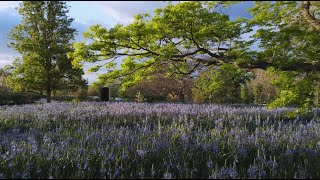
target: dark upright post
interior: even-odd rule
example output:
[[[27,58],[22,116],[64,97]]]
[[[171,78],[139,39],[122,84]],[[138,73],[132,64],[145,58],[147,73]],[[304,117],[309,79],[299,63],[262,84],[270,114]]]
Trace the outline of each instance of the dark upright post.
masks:
[[[109,101],[109,88],[107,87],[102,87],[100,90],[100,101]]]

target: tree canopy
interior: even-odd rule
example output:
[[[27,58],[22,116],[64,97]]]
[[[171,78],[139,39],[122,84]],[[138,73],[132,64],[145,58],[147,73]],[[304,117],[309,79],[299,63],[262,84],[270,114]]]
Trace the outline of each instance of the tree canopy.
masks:
[[[281,77],[275,81],[275,85],[280,89],[277,97],[269,106],[274,107],[293,105],[298,105],[305,108],[317,105],[315,99],[318,86],[320,79],[320,63],[319,59],[320,51],[320,39],[319,12],[320,6],[319,2],[304,1],[262,2],[256,1],[254,7],[250,9],[254,17],[249,24],[260,27],[255,36],[256,40],[259,41],[259,45],[262,50],[258,54],[259,59],[267,63],[274,65],[269,69]]]
[[[274,83],[280,88],[279,96],[271,106],[281,106],[293,104],[290,98],[299,97],[294,104],[305,107],[313,106],[311,100],[314,95],[316,85],[319,81],[320,62],[318,57],[320,53],[319,12],[319,3],[307,1],[299,2],[294,1],[274,2],[255,2],[255,6],[247,10],[253,15],[253,19],[238,18],[231,21],[227,15],[219,13],[216,8],[220,6],[229,6],[239,2],[194,2],[188,1],[174,5],[170,3],[164,8],[155,10],[155,14],[152,18],[147,14],[140,14],[136,15],[133,23],[125,26],[119,24],[109,29],[97,25],[91,26],[84,36],[92,40],[90,43],[78,42],[74,44],[75,51],[69,56],[74,58],[74,65],[79,65],[79,61],[94,62],[102,61],[106,64],[93,67],[90,71],[95,71],[104,66],[111,70],[99,77],[100,82],[110,81],[122,77],[123,87],[127,87],[137,83],[150,76],[156,69],[166,67],[167,76],[180,75],[197,76],[201,70],[207,70],[211,66],[227,65],[246,70],[251,70],[257,68],[282,73],[281,78]],[[252,27],[258,27],[257,31],[253,36],[253,40],[242,39],[241,35],[252,32]],[[120,69],[116,69],[115,59],[122,57],[122,63]],[[291,76],[291,86],[281,86]],[[252,49],[253,43],[258,43],[259,49]],[[302,93],[306,89],[309,93]]]
[[[131,24],[124,26],[119,24],[108,30],[98,25],[91,26],[84,36],[93,40],[90,44],[79,42],[74,44],[75,51],[73,55],[75,62],[85,60],[89,62],[106,61],[105,66],[108,68],[115,67],[115,58],[124,57],[120,70],[115,70],[99,77],[103,80],[114,79],[112,78],[127,75],[123,78],[128,81],[122,85],[130,85],[141,80],[157,69],[164,65],[169,64],[168,74],[186,74],[190,75],[200,69],[212,65],[219,65],[225,63],[232,63],[236,60],[241,58],[240,51],[248,45],[239,36],[251,30],[243,26],[244,19],[238,19],[235,21],[230,21],[227,15],[223,15],[206,8],[199,2],[187,2],[174,5],[170,4],[163,9],[159,9],[155,10],[155,15],[151,20],[148,14],[140,14],[135,16],[135,21]],[[99,66],[90,70],[98,70]]]

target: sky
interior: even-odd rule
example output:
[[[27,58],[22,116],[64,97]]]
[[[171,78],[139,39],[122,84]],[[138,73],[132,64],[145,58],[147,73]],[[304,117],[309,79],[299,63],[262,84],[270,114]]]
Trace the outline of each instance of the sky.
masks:
[[[71,26],[77,29],[78,33],[75,37],[75,41],[85,41],[86,39],[81,35],[92,25],[98,24],[108,28],[114,27],[118,23],[126,25],[131,23],[135,14],[142,13],[149,13],[152,17],[154,9],[165,7],[170,1],[70,1],[66,3],[70,6],[69,16],[75,19]],[[19,53],[12,48],[7,47],[7,45],[10,41],[7,36],[8,32],[16,25],[19,24],[22,19],[21,17],[15,8],[19,6],[20,1],[0,1],[0,69],[6,65],[11,63],[15,57],[22,57]],[[229,15],[231,20],[238,17],[253,18],[246,10],[248,8],[253,6],[253,1],[247,1],[236,5],[226,9],[220,9],[219,12]],[[89,84],[96,80],[97,76],[105,72],[105,70],[101,70],[96,73],[85,74],[84,78],[88,80]],[[90,64],[85,63],[84,68],[85,72],[90,67]],[[250,34],[246,34],[243,38],[249,38]],[[172,5],[180,2],[178,1],[172,1]]]

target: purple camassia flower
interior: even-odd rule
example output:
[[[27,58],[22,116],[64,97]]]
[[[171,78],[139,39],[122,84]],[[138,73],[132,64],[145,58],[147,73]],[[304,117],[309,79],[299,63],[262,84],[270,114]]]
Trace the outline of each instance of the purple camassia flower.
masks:
[[[243,147],[241,147],[240,150],[240,156],[245,158],[246,156],[247,158],[247,149]]]
[[[170,172],[166,172],[163,176],[163,179],[171,179],[172,177],[171,173]]]
[[[209,160],[207,163],[207,167],[209,168],[213,167],[213,161]]]
[[[181,137],[182,141],[187,143],[189,139],[188,134],[184,133],[181,135]]]
[[[289,149],[285,152],[289,155],[293,155],[298,151],[295,149]]]
[[[117,178],[120,174],[122,169],[121,167],[118,167],[113,175],[113,178]]]
[[[238,173],[235,168],[222,167],[219,173],[218,174],[218,178],[227,178],[236,179],[238,177]]]
[[[143,178],[145,174],[142,170],[140,173],[139,171],[139,177]]]
[[[258,171],[259,169],[257,165],[253,165],[252,167],[251,165],[247,171],[247,173],[250,179],[256,179],[258,175]]]
[[[268,177],[267,176],[266,170],[265,172],[264,169],[261,173],[261,177],[264,178]]]
[[[141,150],[137,150],[138,155],[142,158],[144,157],[147,152],[148,154],[148,151]]]

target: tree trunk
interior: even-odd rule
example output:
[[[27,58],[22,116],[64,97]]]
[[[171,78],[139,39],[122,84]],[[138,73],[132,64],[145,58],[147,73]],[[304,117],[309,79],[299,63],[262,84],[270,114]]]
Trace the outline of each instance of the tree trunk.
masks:
[[[47,89],[47,103],[51,103],[51,89]]]
[[[311,7],[311,5],[310,1],[303,1],[302,6],[302,12],[305,19],[310,26],[317,30],[320,30],[320,23],[319,19],[317,19],[314,15],[314,14],[312,15],[310,11]]]
[[[184,101],[184,92],[182,91],[180,91],[178,95],[178,99],[181,101]]]

